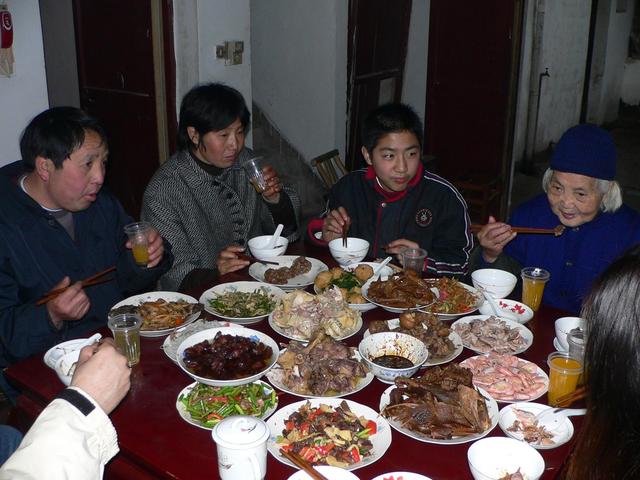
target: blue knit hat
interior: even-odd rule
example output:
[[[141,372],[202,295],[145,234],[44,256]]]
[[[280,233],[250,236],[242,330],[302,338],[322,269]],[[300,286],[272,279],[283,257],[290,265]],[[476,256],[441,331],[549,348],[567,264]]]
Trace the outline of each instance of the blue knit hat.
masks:
[[[595,178],[607,180],[614,180],[616,173],[616,149],[611,135],[606,131],[594,125],[582,124],[571,128],[564,133],[553,151],[550,162],[550,168],[557,171],[579,174]]]

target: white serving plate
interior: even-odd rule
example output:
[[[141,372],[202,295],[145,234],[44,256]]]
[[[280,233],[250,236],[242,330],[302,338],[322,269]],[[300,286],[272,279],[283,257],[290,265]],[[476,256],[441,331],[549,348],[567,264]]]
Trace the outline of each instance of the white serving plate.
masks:
[[[291,290],[306,287],[313,284],[317,274],[328,269],[327,265],[315,258],[307,257],[305,258],[311,262],[311,268],[309,272],[289,279],[286,284],[274,285],[285,290]],[[300,255],[283,255],[268,260],[279,264],[277,265],[267,265],[256,262],[250,265],[248,273],[251,277],[260,282],[268,283],[264,277],[265,271],[271,268],[276,269],[282,267],[290,267],[295,259]]]
[[[504,318],[498,318],[509,327],[513,329],[517,329],[525,342],[524,346],[514,351],[504,352],[512,355],[516,355],[525,351],[533,344],[533,333],[525,326],[515,321]],[[451,326],[452,329],[461,324],[470,323],[476,320],[484,321],[492,315],[473,315],[469,316],[463,317],[455,321]],[[488,353],[488,352],[480,350],[467,344],[463,338],[463,345],[473,351],[480,354]]]
[[[353,401],[336,398],[324,398],[322,399],[310,399],[293,403],[285,406],[281,408],[266,421],[270,431],[270,437],[267,443],[267,448],[270,454],[279,461],[290,466],[295,467],[289,460],[279,454],[280,447],[276,442],[276,437],[281,434],[284,429],[285,421],[295,412],[307,402],[310,402],[312,407],[317,408],[321,403],[335,408],[343,401],[347,402],[349,409],[357,416],[362,416],[377,423],[377,432],[369,438],[373,446],[371,451],[371,455],[357,463],[351,465],[344,469],[352,471],[371,464],[380,459],[389,447],[392,439],[390,426],[388,421],[371,408]]]
[[[205,430],[212,430],[214,427],[208,427],[201,424],[192,418],[188,412],[184,404],[180,401],[180,397],[187,394],[196,386],[198,382],[193,382],[193,383],[185,387],[178,395],[176,399],[176,409],[181,418],[192,425]],[[262,415],[256,418],[258,418],[265,420],[277,410],[278,400],[276,396],[276,403],[271,407]],[[260,380],[253,382],[262,385],[266,389],[272,392],[273,388],[270,385]]]
[[[462,287],[474,294],[477,300],[475,306],[465,311],[456,313],[433,313],[440,321],[451,321],[466,315],[468,315],[478,310],[478,309],[482,304],[484,300],[481,293],[476,289],[469,285],[459,282]],[[429,309],[431,308],[427,307],[419,310],[428,313],[432,313]],[[433,290],[438,293],[435,295],[439,296],[438,288],[434,286]],[[437,305],[438,301],[436,301],[431,307]]]
[[[495,396],[493,396],[487,392],[486,394],[491,398],[502,403],[506,403],[510,404],[524,402],[529,402],[539,398],[545,394],[548,390],[549,382],[549,378],[543,369],[534,363],[520,358],[518,358],[519,361],[535,366],[537,375],[543,378],[547,387],[540,392],[529,397],[522,399],[513,400],[505,399]],[[470,357],[461,362],[460,361],[460,366],[468,368],[467,366],[468,364],[467,360],[472,360],[485,355],[475,355],[477,356]],[[478,388],[482,388],[477,385],[476,386]]]
[[[268,318],[268,322],[271,327],[274,331],[287,338],[293,340],[301,341],[305,342],[309,340],[309,338],[304,338],[299,336],[295,336],[287,332],[274,321],[272,312]],[[338,337],[332,337],[336,340],[343,340],[348,338],[354,335],[359,332],[363,324],[363,321],[361,317],[356,319],[356,323],[354,329],[346,332],[342,336]]]
[[[431,478],[423,475],[411,472],[400,471],[391,472],[382,474],[375,477],[372,480],[425,480],[431,480]]]
[[[398,421],[391,419],[387,419],[390,425],[397,431],[422,442],[443,445],[450,445],[466,443],[474,441],[484,437],[492,431],[498,423],[499,419],[499,414],[497,402],[490,397],[483,389],[477,388],[480,395],[484,397],[486,402],[489,418],[491,422],[491,426],[485,431],[471,435],[457,437],[450,439],[434,439],[418,432],[415,432],[405,427]],[[390,403],[390,393],[395,387],[393,384],[382,393],[379,406],[380,412]]]
[[[509,431],[508,428],[512,426],[516,419],[516,416],[512,409],[514,408],[530,412],[536,415],[545,410],[551,408],[547,405],[529,402],[523,402],[521,403],[516,403],[503,407],[500,412],[499,425],[503,432],[508,436],[517,440],[525,441],[523,433]],[[565,444],[571,439],[574,433],[574,428],[572,422],[568,417],[564,417],[564,419],[558,427],[549,432],[553,434],[554,445],[543,445],[527,442],[532,447],[540,450],[553,449]]]
[[[361,390],[371,383],[374,377],[373,373],[368,371],[365,377],[361,378],[356,385],[354,389],[336,395],[328,396],[318,396],[310,394],[306,394],[298,392],[289,388],[282,382],[281,378],[285,370],[277,364],[267,372],[266,377],[273,386],[280,390],[295,396],[306,398],[340,398],[357,392]],[[358,351],[356,350],[352,358],[354,358],[361,361],[361,357]],[[280,353],[281,356],[287,349],[283,349]]]
[[[185,339],[194,334],[201,331],[213,328],[224,327],[233,327],[242,328],[243,326],[235,323],[215,321],[209,321],[201,319],[188,325],[178,328],[165,338],[161,347],[167,357],[177,364],[177,350],[180,345]]]
[[[429,304],[417,305],[413,307],[405,308],[401,308],[393,307],[378,303],[371,299],[368,295],[368,291],[371,281],[372,280],[368,280],[363,286],[361,291],[364,298],[369,302],[384,309],[385,310],[392,313],[401,313],[414,310],[420,310],[432,304],[433,302]]]
[[[241,292],[248,293],[253,292],[259,289],[263,289],[273,298],[275,307],[275,301],[285,294],[284,290],[271,284],[261,282],[245,281],[225,283],[213,287],[205,291],[200,297],[199,302],[203,304],[206,311],[218,317],[233,323],[242,324],[248,324],[255,323],[268,316],[271,312],[260,315],[249,317],[236,317],[226,316],[220,313],[210,306],[209,301],[227,292]]]
[[[430,351],[427,361],[420,368],[424,368],[448,363],[458,357],[463,352],[463,345],[460,336],[452,330],[448,338],[453,342],[454,350],[449,356],[437,359],[432,358]],[[397,317],[396,319],[391,319],[386,321],[389,328],[397,329],[401,323]],[[363,338],[370,335],[369,329],[366,329],[363,334]]]
[[[533,310],[524,303],[509,299],[496,299],[494,300],[500,309],[505,311],[508,314],[515,316],[518,323],[524,324],[533,318],[534,314]],[[493,314],[493,310],[489,303],[486,300],[480,307],[480,314]]]
[[[325,465],[313,466],[313,468],[329,480],[360,480],[357,476],[351,472],[342,468]],[[313,480],[311,476],[303,470],[299,470],[290,476],[287,480]]]
[[[163,299],[169,302],[183,300],[189,303],[197,304],[199,302],[196,299],[190,296],[176,292],[162,291],[155,292],[150,292],[129,297],[115,304],[112,309],[127,305],[132,305],[137,306],[145,302],[151,302]],[[140,330],[140,337],[160,337],[171,333],[175,327],[156,330]],[[194,321],[199,317],[201,312],[197,312],[188,316],[180,326],[186,325]]]
[[[232,327],[220,327],[201,331],[190,336],[182,342],[178,348],[176,355],[178,364],[182,370],[195,380],[201,383],[214,386],[230,386],[241,385],[254,382],[264,375],[268,370],[274,366],[279,355],[279,349],[276,342],[270,337],[263,333],[253,329]],[[230,335],[246,337],[264,343],[272,348],[272,355],[271,360],[267,367],[261,371],[250,376],[237,379],[225,380],[221,380],[202,377],[193,373],[185,366],[183,358],[185,349],[205,340],[213,340],[215,336],[219,332]]]

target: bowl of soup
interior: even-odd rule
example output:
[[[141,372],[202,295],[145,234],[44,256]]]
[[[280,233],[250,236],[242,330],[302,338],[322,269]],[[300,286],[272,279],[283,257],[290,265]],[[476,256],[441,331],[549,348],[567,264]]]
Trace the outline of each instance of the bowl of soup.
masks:
[[[428,352],[424,343],[415,337],[406,334],[394,332],[379,332],[367,336],[359,343],[359,352],[363,360],[372,373],[383,383],[393,384],[398,376],[410,377],[415,374],[428,358]]]

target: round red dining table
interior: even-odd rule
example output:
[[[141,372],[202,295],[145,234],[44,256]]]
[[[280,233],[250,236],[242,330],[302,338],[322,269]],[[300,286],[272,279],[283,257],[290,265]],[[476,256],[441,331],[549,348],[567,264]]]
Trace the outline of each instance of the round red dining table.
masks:
[[[118,433],[120,452],[107,466],[105,474],[106,479],[142,479],[153,478],[184,479],[219,478],[215,445],[210,432],[188,424],[179,415],[175,406],[178,393],[193,380],[167,357],[161,348],[163,338],[141,338],[141,362],[132,369],[131,390],[111,416]],[[455,480],[472,478],[467,462],[467,451],[471,443],[452,445],[440,445],[421,442],[393,430],[391,445],[385,454],[377,461],[353,472],[362,480],[372,479],[379,474],[396,471],[416,472],[436,480]],[[45,365],[40,354],[17,363],[6,370],[6,375],[22,392],[10,417],[10,423],[25,431],[45,405],[63,388],[54,371]],[[526,326],[534,332],[533,345],[519,357],[536,363],[548,373],[546,357],[553,350],[554,320],[567,314],[562,311],[543,306]],[[570,454],[582,421],[573,416],[576,433],[570,442],[555,449],[540,451],[546,464],[542,480],[554,479]],[[388,386],[375,379],[369,386],[345,398],[368,406],[377,411],[381,394]],[[331,267],[336,265],[327,249],[298,242],[289,246],[287,254],[303,254],[321,260]],[[377,308],[363,314],[362,330],[344,342],[357,347],[370,320],[397,318],[396,314]],[[296,471],[268,454],[266,479],[286,479]],[[247,327],[267,333],[278,342],[287,343],[287,339],[276,333],[269,325],[266,318]],[[249,279],[248,269],[221,277],[218,283]],[[294,395],[283,393],[279,396],[279,407],[302,400]],[[196,291],[186,292],[197,298],[211,285],[204,285]],[[475,354],[466,348],[456,362]],[[504,435],[497,426],[489,435]],[[544,395],[538,402],[547,402]],[[107,329],[101,332],[109,336]]]

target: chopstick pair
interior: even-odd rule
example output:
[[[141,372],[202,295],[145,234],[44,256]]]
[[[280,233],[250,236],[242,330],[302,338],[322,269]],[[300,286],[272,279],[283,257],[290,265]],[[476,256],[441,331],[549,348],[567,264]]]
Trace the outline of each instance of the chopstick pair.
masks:
[[[527,234],[552,234],[555,236],[561,236],[565,229],[564,225],[558,225],[552,229],[546,228],[524,227],[511,227],[512,232]],[[478,224],[471,224],[471,230],[473,233],[477,233],[485,226]]]
[[[587,392],[585,386],[581,386],[573,392],[562,396],[557,398],[554,406],[559,407],[567,407],[576,401],[585,398]]]
[[[280,451],[283,456],[288,459],[292,462],[298,467],[304,471],[312,478],[316,480],[328,480],[326,477],[316,470],[315,470],[311,464],[298,454],[292,451],[286,451],[281,449]]]
[[[239,253],[237,255],[239,259],[248,261],[256,263],[260,263],[270,265],[274,265],[278,266],[279,264],[280,263],[270,261],[260,260],[257,259],[249,256],[248,255]]]
[[[113,278],[104,279],[100,278],[116,270],[116,266],[112,266],[87,278],[82,280],[81,284],[83,288],[100,284],[108,282],[113,280]],[[46,303],[56,298],[70,287],[63,287],[61,288],[55,289],[48,292],[35,303],[39,306]]]
[[[345,222],[345,223],[342,228],[342,244],[343,248],[347,248],[348,244],[348,233],[350,225],[350,222]]]

